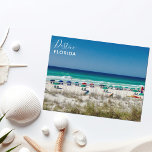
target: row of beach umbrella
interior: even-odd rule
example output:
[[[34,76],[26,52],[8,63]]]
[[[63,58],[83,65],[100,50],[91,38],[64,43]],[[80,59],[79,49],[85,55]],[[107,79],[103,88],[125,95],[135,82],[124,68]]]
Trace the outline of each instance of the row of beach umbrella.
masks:
[[[143,87],[139,88],[133,88],[118,86],[114,86],[110,85],[110,86],[103,84],[98,85],[103,89],[105,90],[110,89],[116,88],[114,89],[119,90],[125,90],[123,89],[128,90],[128,89],[136,93],[138,92],[142,92],[138,95],[143,95],[143,92],[140,91],[145,89]],[[50,84],[51,83],[55,85],[63,85],[64,81],[62,80],[57,81],[57,82],[54,80],[50,80]],[[86,81],[85,83],[84,81],[82,84],[81,82],[81,87],[86,87],[87,85]],[[73,83],[70,81],[66,81],[67,86],[68,85],[71,85]],[[90,83],[90,85],[89,83],[90,87],[94,87],[94,83]],[[80,85],[79,82],[75,82],[75,85],[78,86]]]
[[[50,80],[50,83],[57,85],[65,83],[62,81],[64,80],[60,80],[56,82],[55,80]],[[66,81],[67,84],[71,85],[72,82],[70,81]],[[87,86],[87,83],[83,82],[85,83],[82,83],[83,86]],[[75,82],[75,85],[79,85],[79,82]],[[90,86],[94,86],[94,84],[92,83],[90,83]]]

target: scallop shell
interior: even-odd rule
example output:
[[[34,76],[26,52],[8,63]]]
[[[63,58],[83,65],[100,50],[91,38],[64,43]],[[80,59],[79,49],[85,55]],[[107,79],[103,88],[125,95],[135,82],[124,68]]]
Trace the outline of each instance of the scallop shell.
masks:
[[[83,145],[84,147],[87,143],[87,140],[85,135],[80,131],[75,131],[74,134],[74,139],[76,143],[77,144],[82,147]]]
[[[5,139],[2,144],[8,144],[12,143],[15,137],[14,131],[12,129],[12,132],[11,129],[7,128],[5,128],[1,130],[0,135],[0,139],[2,137],[9,132],[10,130],[11,131],[6,138]]]
[[[40,103],[38,98],[34,92],[30,89],[26,87],[22,86],[15,86],[6,90],[3,96],[0,104],[1,108],[3,114],[7,112],[6,117],[7,119],[15,122],[19,124],[27,125],[32,122],[40,115],[41,109]]]
[[[24,147],[20,149],[19,152],[29,152],[31,151],[27,148]]]
[[[57,129],[60,130],[65,129],[66,128],[68,124],[68,120],[67,119],[64,115],[57,115],[54,120],[54,123]]]

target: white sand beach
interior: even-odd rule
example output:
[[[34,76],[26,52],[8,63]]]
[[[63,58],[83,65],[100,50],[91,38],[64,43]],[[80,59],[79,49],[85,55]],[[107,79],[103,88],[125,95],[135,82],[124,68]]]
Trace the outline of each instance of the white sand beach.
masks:
[[[99,116],[122,119],[140,121],[143,100],[143,96],[136,95],[133,91],[126,90],[122,90],[108,89],[105,90],[99,86],[89,87],[91,86],[82,87],[81,85],[76,87],[74,83],[68,86],[67,84],[57,85],[51,84],[48,80],[46,83],[45,96],[43,109],[46,110],[65,112],[88,115]]]

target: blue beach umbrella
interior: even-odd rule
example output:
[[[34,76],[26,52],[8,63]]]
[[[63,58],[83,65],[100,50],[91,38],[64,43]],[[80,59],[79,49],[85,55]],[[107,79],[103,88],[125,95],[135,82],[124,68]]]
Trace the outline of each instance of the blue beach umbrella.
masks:
[[[50,80],[50,82],[52,85],[55,81],[56,80]]]
[[[63,85],[63,81],[61,80],[57,81],[62,85]]]
[[[60,82],[64,82],[61,80],[57,81]]]
[[[54,82],[56,81],[52,79],[51,81],[50,79],[50,82]]]
[[[67,83],[66,81],[67,85],[71,85],[71,81],[67,81]]]

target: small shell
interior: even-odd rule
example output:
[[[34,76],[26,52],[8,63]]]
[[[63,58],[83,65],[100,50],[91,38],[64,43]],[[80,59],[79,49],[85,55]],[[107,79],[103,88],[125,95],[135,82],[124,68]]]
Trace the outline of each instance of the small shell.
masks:
[[[47,136],[49,135],[49,128],[47,126],[43,126],[42,129],[41,129],[43,134]]]
[[[38,98],[34,92],[30,89],[26,87],[22,86],[13,86],[15,87],[8,88],[4,93],[1,101],[1,109],[3,114],[6,113],[7,113],[5,117],[9,120],[10,120],[22,125],[27,125],[32,122],[40,115],[41,109],[40,103]]]
[[[74,134],[74,139],[76,143],[77,144],[82,147],[83,145],[84,147],[87,143],[87,140],[85,135],[80,131],[75,131]]]
[[[7,144],[12,143],[15,137],[15,135],[13,131],[10,130],[12,129],[6,128],[5,128],[1,130],[0,134],[0,138],[6,134],[10,131],[11,131],[4,141],[3,140],[3,144]]]
[[[17,52],[18,50],[19,52],[20,47],[20,43],[17,41],[16,41],[12,43],[12,50]]]
[[[20,149],[19,152],[29,152],[31,151],[27,148],[24,147]]]
[[[59,115],[55,117],[54,122],[55,125],[58,130],[62,130],[66,128],[68,124],[68,122],[67,118],[63,115]]]

